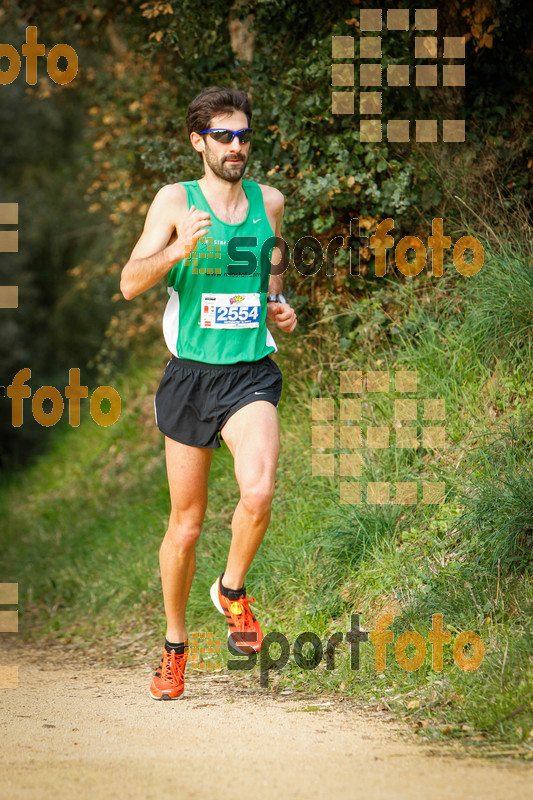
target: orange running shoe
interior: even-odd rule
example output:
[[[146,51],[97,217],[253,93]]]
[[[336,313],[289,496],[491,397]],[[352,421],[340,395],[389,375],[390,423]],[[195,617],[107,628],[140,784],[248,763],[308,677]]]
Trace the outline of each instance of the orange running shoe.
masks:
[[[255,602],[255,598],[245,596],[232,601],[220,592],[220,576],[212,586],[210,592],[211,599],[219,612],[225,615],[229,626],[228,641],[231,649],[239,653],[247,655],[260,650],[263,639],[263,633],[260,625],[249,607],[249,603]]]
[[[164,647],[160,663],[152,680],[150,688],[150,693],[152,698],[158,700],[170,700],[177,699],[183,694],[184,688],[184,676],[185,668],[188,656],[188,645],[185,645],[185,654],[176,654],[175,650],[169,651]]]

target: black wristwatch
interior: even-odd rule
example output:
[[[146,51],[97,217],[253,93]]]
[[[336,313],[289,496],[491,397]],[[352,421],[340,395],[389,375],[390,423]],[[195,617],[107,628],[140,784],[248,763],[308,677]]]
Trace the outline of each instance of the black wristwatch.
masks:
[[[268,294],[267,297],[267,302],[274,302],[287,303],[287,301],[283,294],[279,293],[277,294]]]

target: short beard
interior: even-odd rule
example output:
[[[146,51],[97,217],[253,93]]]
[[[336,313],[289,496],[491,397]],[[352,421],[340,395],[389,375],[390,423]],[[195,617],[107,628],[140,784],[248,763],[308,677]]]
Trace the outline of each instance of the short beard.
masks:
[[[206,139],[206,146],[204,151],[206,162],[217,177],[229,182],[234,183],[238,182],[242,177],[245,171],[247,164],[247,158],[245,158],[241,161],[240,168],[229,168],[225,166],[223,162],[219,163],[211,150],[210,150]],[[236,157],[241,158],[241,156]]]

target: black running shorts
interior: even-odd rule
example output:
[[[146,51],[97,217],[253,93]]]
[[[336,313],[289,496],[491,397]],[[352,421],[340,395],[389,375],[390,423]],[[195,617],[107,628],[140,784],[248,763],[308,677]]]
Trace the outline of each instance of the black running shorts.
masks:
[[[220,447],[219,432],[233,413],[244,406],[257,400],[266,400],[277,407],[282,392],[282,374],[276,363],[268,356],[254,362],[239,362],[235,364],[210,364],[172,357],[166,367],[154,399],[155,422],[160,431],[171,439],[195,447],[216,449]]]

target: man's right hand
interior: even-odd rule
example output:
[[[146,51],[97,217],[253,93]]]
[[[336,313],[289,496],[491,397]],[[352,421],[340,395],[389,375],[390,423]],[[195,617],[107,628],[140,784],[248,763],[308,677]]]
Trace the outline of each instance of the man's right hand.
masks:
[[[197,241],[202,237],[208,234],[212,224],[210,214],[191,205],[187,215],[181,224],[177,239],[168,248],[169,252],[176,256],[176,262],[188,257],[196,246]]]
[[[211,221],[209,213],[188,205],[186,190],[182,183],[163,186],[158,192],[149,208],[142,233],[121,273],[120,289],[125,299],[130,300],[155,285],[177,262],[187,258],[194,249],[199,238],[207,234],[211,225]]]

